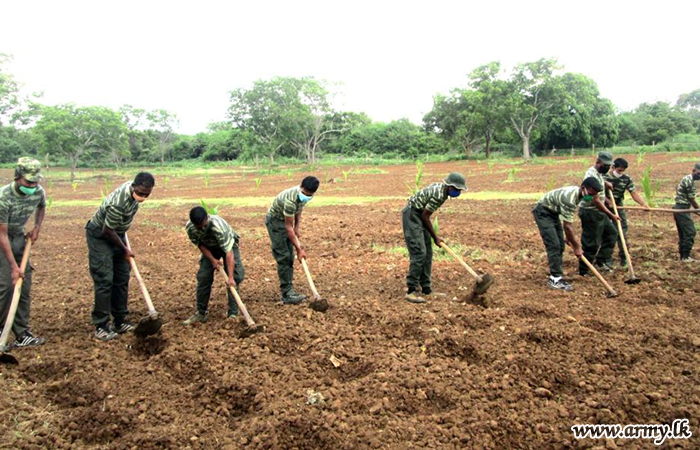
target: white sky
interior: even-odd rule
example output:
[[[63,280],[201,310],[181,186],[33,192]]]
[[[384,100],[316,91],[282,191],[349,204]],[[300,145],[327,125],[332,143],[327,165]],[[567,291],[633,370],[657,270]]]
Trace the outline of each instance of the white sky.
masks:
[[[0,0],[0,51],[15,55],[10,70],[30,91],[44,91],[44,103],[73,102],[80,105],[101,105],[116,108],[124,103],[147,109],[166,108],[180,117],[180,133],[204,131],[207,123],[224,119],[231,89],[251,86],[254,80],[276,76],[309,76],[342,83],[342,109],[368,113],[374,120],[387,121],[406,117],[417,123],[432,106],[432,95],[466,84],[466,75],[475,67],[497,59],[506,67],[544,57],[557,57],[567,71],[583,73],[597,81],[602,93],[622,109],[631,109],[644,101],[675,101],[680,93],[700,88],[700,60],[698,56],[700,1],[545,1],[539,0],[423,1],[259,1],[66,1]]]

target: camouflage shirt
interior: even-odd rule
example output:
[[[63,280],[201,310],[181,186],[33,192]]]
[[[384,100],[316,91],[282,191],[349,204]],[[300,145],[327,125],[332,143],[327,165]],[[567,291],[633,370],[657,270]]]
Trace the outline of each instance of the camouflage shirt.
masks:
[[[677,188],[676,193],[675,201],[677,204],[690,206],[690,200],[695,199],[696,195],[695,183],[693,179],[691,173],[682,178]]]
[[[197,229],[189,220],[186,224],[185,229],[190,240],[195,246],[203,245],[210,249],[219,248],[226,253],[238,246],[239,236],[229,225],[223,218],[215,215],[209,215],[207,226],[203,229]]]
[[[434,212],[445,202],[448,197],[445,187],[447,185],[443,182],[438,182],[432,184],[425,188],[420,190],[408,199],[408,204],[414,208],[420,210],[426,210],[430,212]]]
[[[600,199],[601,203],[603,203],[605,199],[605,181],[603,176],[600,172],[599,173],[593,165],[586,172],[583,179],[591,177],[596,178],[600,183],[603,189],[598,195]],[[580,205],[578,206],[588,209],[596,209],[596,208],[592,201],[588,201],[581,200]]]
[[[0,224],[8,224],[8,235],[16,235],[24,233],[24,227],[32,213],[38,208],[45,207],[45,193],[42,187],[38,186],[37,190],[32,195],[27,195],[17,192],[15,181],[0,189]]]
[[[302,189],[298,186],[296,186],[285,190],[276,196],[271,205],[268,211],[268,215],[280,219],[284,220],[285,217],[293,217],[300,213],[304,205],[299,199],[299,193]]]
[[[626,191],[633,192],[635,191],[635,186],[631,178],[627,175],[623,174],[618,178],[614,176],[610,173],[609,173],[604,176],[605,181],[610,182],[613,186],[613,197],[615,201],[618,206],[622,206],[625,194]]]
[[[578,186],[569,186],[550,191],[543,196],[537,203],[560,215],[562,220],[570,223],[573,222],[574,218],[579,202],[582,198],[580,191],[582,189]]]
[[[91,223],[101,230],[105,226],[122,234],[128,230],[139,207],[139,203],[133,199],[131,188],[132,181],[127,181],[108,195],[91,219]]]

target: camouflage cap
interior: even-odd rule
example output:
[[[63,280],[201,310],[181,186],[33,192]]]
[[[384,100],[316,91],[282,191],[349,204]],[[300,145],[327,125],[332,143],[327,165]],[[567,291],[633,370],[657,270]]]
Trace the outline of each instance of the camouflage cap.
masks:
[[[613,157],[611,153],[604,151],[603,151],[598,154],[598,158],[603,164],[610,165],[613,163]]]
[[[22,157],[18,159],[17,166],[16,170],[18,175],[23,177],[26,180],[30,182],[36,182],[40,181],[44,178],[41,174],[41,162],[33,158],[27,157]]]
[[[466,191],[467,190],[465,178],[461,173],[455,172],[451,172],[444,181],[448,186],[454,187],[458,189]]]

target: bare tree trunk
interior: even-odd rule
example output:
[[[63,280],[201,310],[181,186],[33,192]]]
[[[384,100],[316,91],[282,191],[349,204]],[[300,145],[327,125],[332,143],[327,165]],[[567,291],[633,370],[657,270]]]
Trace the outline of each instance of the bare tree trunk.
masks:
[[[270,166],[273,166],[274,164],[274,152],[272,152],[269,154],[270,162]]]
[[[523,158],[525,159],[529,159],[531,158],[529,142],[529,136],[523,136],[522,138]]]
[[[490,159],[491,145],[491,133],[492,132],[488,131],[485,134],[485,155],[486,159]]]
[[[77,167],[77,158],[71,158],[71,172],[70,179],[71,183],[75,181],[75,171]]]

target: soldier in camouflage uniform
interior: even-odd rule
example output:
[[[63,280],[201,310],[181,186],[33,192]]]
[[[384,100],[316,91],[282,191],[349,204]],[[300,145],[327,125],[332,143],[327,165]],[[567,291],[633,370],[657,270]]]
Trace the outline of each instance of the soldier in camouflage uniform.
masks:
[[[412,303],[426,303],[426,297],[433,298],[443,295],[434,293],[431,286],[432,250],[432,240],[439,247],[442,241],[437,235],[430,219],[431,215],[445,202],[448,197],[456,198],[467,189],[464,176],[454,171],[442,182],[434,183],[419,191],[409,198],[406,206],[402,211],[402,224],[405,241],[410,257],[410,265],[406,281],[408,290],[405,299]],[[421,287],[422,297],[417,291]]]
[[[239,249],[239,236],[224,219],[216,215],[208,215],[204,207],[196,206],[190,212],[190,219],[185,226],[187,234],[191,242],[201,250],[200,266],[197,276],[196,303],[196,313],[184,322],[184,326],[199,322],[203,323],[207,321],[207,314],[213,281],[223,260],[223,266],[228,275],[228,285],[236,287],[244,280],[244,268],[242,264]],[[227,288],[228,300],[228,308],[227,317],[232,318],[238,316],[238,306],[231,292]]]
[[[133,258],[134,254],[125,244],[124,235],[130,227],[140,204],[149,197],[155,184],[154,176],[147,172],[141,172],[132,180],[124,183],[108,195],[86,226],[86,237],[88,248],[89,268],[94,284],[95,297],[91,323],[96,327],[95,336],[98,340],[108,341],[135,328],[127,319],[128,313],[128,288],[131,266],[128,258]],[[114,321],[114,326],[110,327],[110,315]]]
[[[577,209],[582,200],[590,201],[603,189],[602,185],[596,177],[589,177],[584,180],[581,186],[573,186],[565,187],[551,191],[543,196],[538,202],[532,212],[546,249],[550,275],[548,281],[548,288],[569,291],[573,289],[572,285],[563,279],[563,273],[562,264],[565,247],[567,241],[571,246],[575,255],[580,258],[583,253],[582,247],[576,239],[572,223]]]
[[[281,299],[284,304],[298,304],[304,301],[305,296],[296,292],[293,288],[293,278],[294,248],[296,248],[298,260],[306,258],[306,254],[300,244],[300,228],[302,209],[312,198],[319,186],[320,182],[316,177],[308,176],[302,180],[301,185],[286,189],[276,196],[269,209],[266,218],[266,227],[270,238],[273,255],[277,263],[277,269],[282,297]]]
[[[697,261],[690,257],[694,243],[694,239],[697,232],[695,226],[691,213],[674,213],[674,217],[679,235],[679,251],[681,261],[688,262],[692,262]],[[695,181],[700,180],[700,163],[696,163],[691,174],[687,175],[681,179],[676,191],[675,203],[672,209],[682,209],[699,208],[696,197]]]
[[[629,192],[634,201],[644,208],[649,209],[649,207],[636,190],[635,186],[631,178],[625,173],[628,167],[628,162],[622,158],[616,158],[613,163],[612,170],[605,175],[604,179],[612,185],[612,193],[613,199],[618,207],[618,215],[621,221],[621,225],[626,243],[629,247],[628,232],[628,225],[625,211],[619,208],[623,205],[625,192]],[[617,243],[619,250],[620,265],[624,267],[627,263],[625,254],[621,238],[618,238]],[[606,254],[609,252],[614,253],[614,247],[611,251],[600,249]]]
[[[15,286],[20,277],[24,279],[12,329],[17,339],[11,346],[15,348],[45,344],[45,339],[33,336],[29,329],[32,275],[33,269],[29,261],[24,272],[19,269],[27,238],[36,243],[45,215],[45,193],[39,183],[43,177],[40,172],[41,165],[38,160],[22,156],[18,161],[14,176],[14,181],[0,189],[0,245],[3,254],[0,258],[0,324],[5,325]],[[26,234],[24,228],[29,218],[35,211],[34,228]]]
[[[612,256],[618,236],[617,230],[613,220],[619,220],[618,216],[611,212],[605,205],[605,192],[601,191],[590,200],[582,200],[578,213],[582,226],[582,233],[581,242],[584,256],[601,270],[606,271],[612,270]],[[612,185],[604,180],[603,175],[608,172],[612,163],[612,155],[608,152],[600,152],[595,164],[586,171],[584,178],[594,177],[606,189],[611,189]],[[580,259],[579,266],[579,274],[583,276],[590,274],[587,267]]]

